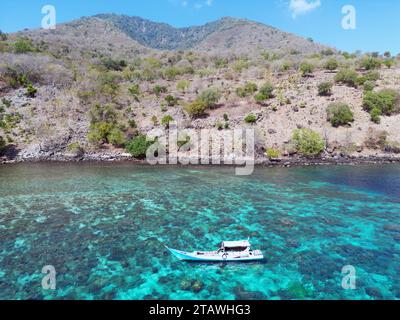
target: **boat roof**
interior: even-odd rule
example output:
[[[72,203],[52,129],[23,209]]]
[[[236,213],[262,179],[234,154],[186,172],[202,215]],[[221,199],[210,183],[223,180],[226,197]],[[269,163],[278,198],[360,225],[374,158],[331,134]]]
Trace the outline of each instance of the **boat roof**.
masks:
[[[250,247],[251,245],[249,241],[248,240],[244,240],[242,241],[226,241],[222,242],[222,246],[226,248],[230,248],[245,247]]]

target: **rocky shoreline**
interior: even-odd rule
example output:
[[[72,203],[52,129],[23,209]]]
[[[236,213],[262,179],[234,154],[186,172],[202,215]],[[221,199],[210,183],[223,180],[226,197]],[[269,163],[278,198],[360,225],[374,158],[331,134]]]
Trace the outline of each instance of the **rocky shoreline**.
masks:
[[[400,155],[360,155],[356,156],[340,155],[333,155],[327,154],[316,158],[306,158],[298,156],[293,156],[276,159],[270,159],[264,156],[256,156],[255,163],[256,166],[279,167],[313,166],[332,165],[349,165],[372,164],[383,164],[400,163]],[[104,152],[84,153],[65,153],[45,154],[26,156],[22,156],[18,155],[13,158],[8,157],[7,155],[0,157],[0,164],[33,163],[57,162],[62,163],[86,163],[95,162],[120,163],[124,162],[145,165],[149,165],[146,160],[142,160],[132,157],[129,153],[105,151]],[[237,165],[231,165],[222,163],[221,165],[230,166],[239,166]],[[211,166],[211,159],[207,159]],[[178,166],[185,166],[179,163]],[[197,161],[200,163],[201,159]]]

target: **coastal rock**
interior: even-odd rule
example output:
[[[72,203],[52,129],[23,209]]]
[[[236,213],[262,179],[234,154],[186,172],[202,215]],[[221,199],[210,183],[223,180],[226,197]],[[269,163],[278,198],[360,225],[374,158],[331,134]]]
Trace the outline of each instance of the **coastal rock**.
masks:
[[[158,283],[163,284],[167,284],[171,281],[170,277],[166,276],[163,276],[159,278]]]
[[[292,248],[296,248],[300,247],[300,243],[296,240],[291,239],[286,242],[287,246]]]
[[[181,289],[187,291],[191,291],[195,293],[197,293],[203,290],[204,286],[204,285],[201,281],[197,280],[190,280],[184,279],[186,280],[181,281],[180,286]]]
[[[133,158],[132,155],[121,150],[103,150],[90,152],[86,152],[82,149],[77,149],[72,151],[68,151],[68,147],[70,140],[69,136],[65,137],[57,138],[38,143],[34,143],[19,149],[14,146],[8,146],[0,159],[0,163],[30,162],[45,161],[59,161],[63,162],[76,161],[114,162],[121,161],[130,161],[138,163],[146,163],[146,161]],[[349,164],[354,165],[364,163],[400,163],[400,157],[393,155],[379,156],[364,156],[361,151],[357,153],[361,155],[348,155],[342,152],[336,152],[341,147],[336,142],[329,144],[325,151],[319,158],[309,159],[297,157],[297,150],[290,145],[290,141],[286,141],[287,145],[282,152],[282,157],[277,159],[270,159],[265,156],[265,147],[262,145],[256,145],[255,160],[256,165],[280,166],[284,167],[295,166],[303,166],[329,164]],[[233,154],[225,160],[234,159]],[[200,159],[191,158],[192,161]],[[363,147],[359,146],[358,151]]]
[[[60,136],[38,143],[29,145],[24,149],[19,152],[16,158],[23,161],[26,160],[42,160],[57,159],[57,153],[61,153],[65,151],[70,140],[70,135],[60,135]]]
[[[22,160],[28,160],[32,159],[33,160],[38,159],[41,149],[40,145],[38,144],[34,144],[30,145],[19,153],[18,158]]]
[[[400,225],[396,224],[388,224],[390,225],[385,225],[384,228],[385,231],[396,232],[400,232]]]
[[[180,289],[183,290],[187,291],[190,290],[192,284],[190,280],[182,280],[180,284]]]
[[[197,280],[195,280],[192,284],[192,290],[196,293],[200,292],[203,289],[204,285],[201,281]]]
[[[235,299],[238,300],[266,300],[267,298],[265,294],[261,292],[257,291],[249,291],[245,289],[242,285],[238,285],[240,286],[236,286],[233,291],[235,296]]]
[[[280,290],[279,289],[278,294],[282,299],[286,299],[290,300],[295,299],[299,300],[308,298],[312,297],[313,293],[312,291],[307,289],[302,283],[298,282],[294,282],[289,285],[286,289]]]
[[[290,228],[294,226],[295,224],[295,222],[285,218],[281,218],[280,220],[279,218],[279,223],[284,226]]]
[[[379,289],[374,287],[375,288],[366,288],[366,292],[371,298],[376,299],[383,299],[383,296],[380,290]]]

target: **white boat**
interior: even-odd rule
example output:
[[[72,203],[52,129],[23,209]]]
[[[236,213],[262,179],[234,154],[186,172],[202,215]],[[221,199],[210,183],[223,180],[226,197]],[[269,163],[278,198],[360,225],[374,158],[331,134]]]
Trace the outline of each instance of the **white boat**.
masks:
[[[213,262],[235,262],[256,261],[263,260],[264,256],[260,250],[252,250],[249,240],[244,240],[242,241],[226,241],[222,242],[220,248],[216,251],[205,252],[201,251],[189,252],[182,251],[166,247],[172,254],[180,260],[184,261]]]

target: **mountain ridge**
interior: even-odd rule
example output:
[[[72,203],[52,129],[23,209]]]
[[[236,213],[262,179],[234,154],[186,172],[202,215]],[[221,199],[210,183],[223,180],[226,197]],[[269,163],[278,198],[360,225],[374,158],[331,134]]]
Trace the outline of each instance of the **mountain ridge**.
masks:
[[[257,56],[264,51],[274,51],[280,54],[292,53],[307,54],[315,54],[327,49],[336,49],[279,29],[275,27],[258,22],[240,18],[224,17],[202,25],[186,27],[175,27],[163,22],[156,22],[137,16],[120,15],[112,13],[106,13],[81,18],[57,25],[56,30],[28,29],[14,33],[41,41],[50,42],[54,47],[59,41],[69,43],[74,39],[78,46],[85,46],[85,36],[90,39],[92,50],[97,46],[105,53],[113,42],[118,49],[113,52],[122,52],[131,57],[129,47],[142,50],[147,49],[159,51],[201,51],[212,55],[233,56]]]
[[[303,53],[310,53],[319,51],[328,47],[326,46],[312,42],[302,37],[279,29],[266,24],[249,20],[229,17],[223,17],[219,19],[202,25],[178,28],[165,23],[156,22],[136,16],[132,16],[112,14],[98,14],[93,17],[113,23],[117,28],[142,45],[146,47],[158,50],[193,50],[197,49],[207,51],[251,51],[255,46],[262,49],[287,50],[294,50]]]

